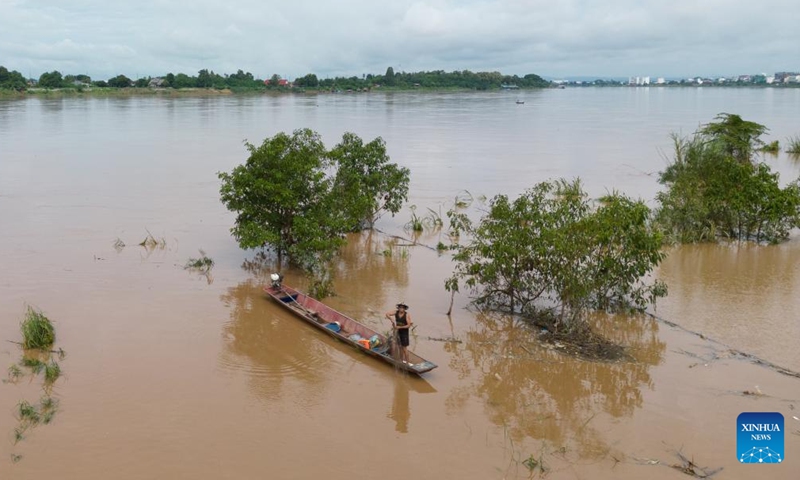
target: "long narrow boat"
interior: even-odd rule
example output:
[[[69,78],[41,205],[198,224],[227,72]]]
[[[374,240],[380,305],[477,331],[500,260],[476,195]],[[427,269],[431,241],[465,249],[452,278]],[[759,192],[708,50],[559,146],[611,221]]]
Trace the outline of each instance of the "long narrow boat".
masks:
[[[399,346],[395,338],[386,336],[378,332],[313,298],[293,288],[283,285],[278,281],[273,281],[272,285],[264,287],[264,291],[282,306],[295,314],[300,318],[325,333],[373,357],[384,361],[403,371],[416,374],[422,374],[436,368],[437,365],[408,350],[408,363],[403,362],[400,357]]]

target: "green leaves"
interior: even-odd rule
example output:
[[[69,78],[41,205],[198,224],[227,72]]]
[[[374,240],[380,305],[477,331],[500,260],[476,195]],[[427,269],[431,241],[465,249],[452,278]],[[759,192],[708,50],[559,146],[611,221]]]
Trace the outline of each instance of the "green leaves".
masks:
[[[327,217],[318,213],[320,199],[329,193],[330,187],[323,170],[326,165],[324,146],[318,134],[308,129],[295,131],[291,136],[283,132],[265,140],[258,146],[245,142],[250,155],[244,165],[239,165],[230,173],[218,173],[222,183],[220,191],[221,199],[228,209],[237,213],[236,224],[232,229],[232,233],[242,248],[259,248],[269,245],[281,255],[300,241],[293,234],[297,218],[312,214],[319,215],[318,221],[324,223]]]
[[[766,127],[757,123],[743,120],[739,115],[722,113],[715,117],[716,121],[703,126],[698,133],[705,141],[722,150],[728,156],[741,163],[748,163],[752,161],[752,154],[765,144],[760,137],[769,130]]]
[[[656,198],[660,205],[657,215],[658,223],[671,241],[680,243],[714,241],[720,238],[774,243],[786,239],[791,229],[800,224],[800,193],[796,181],[781,189],[778,175],[772,172],[768,165],[754,157],[756,147],[762,143],[758,137],[767,130],[762,125],[744,121],[736,115],[720,114],[721,122],[705,125],[693,138],[683,139],[673,135],[675,147],[675,159],[660,175],[660,183],[667,185],[667,190],[659,193]]]
[[[558,180],[538,184],[513,201],[502,194],[491,199],[489,211],[475,227],[463,214],[450,215],[454,228],[469,235],[468,244],[454,246],[456,266],[452,277],[445,282],[445,289],[458,292],[460,281],[477,295],[476,302],[508,310],[534,313],[549,310],[557,312],[559,321],[568,326],[580,322],[587,308],[616,310],[630,308],[641,309],[658,297],[666,295],[665,285],[658,283],[648,284],[642,281],[665,256],[660,250],[661,238],[649,225],[650,211],[641,201],[634,201],[615,193],[593,202],[588,199],[579,181]]]
[[[642,281],[665,256],[660,250],[661,237],[649,227],[650,210],[640,201],[634,201],[616,193],[606,196],[596,203],[589,201],[578,180],[571,182],[560,180],[538,184],[512,201],[502,194],[491,199],[489,212],[475,226],[462,214],[450,214],[454,228],[470,236],[468,244],[454,246],[456,266],[452,277],[445,282],[445,289],[457,292],[461,281],[477,296],[477,302],[508,310],[535,313],[547,310],[554,311],[560,322],[569,328],[582,321],[587,308],[612,309],[643,308],[658,297],[666,295],[666,287],[658,282],[649,284]]]
[[[342,141],[331,150],[330,158],[338,167],[334,182],[334,190],[337,197],[346,207],[352,222],[352,230],[359,230],[364,227],[371,229],[379,218],[385,213],[396,214],[407,200],[410,173],[408,169],[390,162],[383,139],[379,137],[366,144],[355,134],[348,132],[343,135]]]
[[[218,174],[222,182],[220,190],[221,200],[229,210],[236,212],[236,225],[230,230],[242,248],[272,247],[280,256],[286,253],[293,262],[310,272],[323,272],[318,277],[327,277],[324,267],[344,243],[345,233],[373,226],[382,213],[397,213],[408,196],[409,170],[389,162],[384,141],[380,137],[366,144],[354,133],[345,133],[341,142],[328,153],[319,135],[309,129],[295,130],[292,135],[281,132],[257,145],[244,143],[250,155],[245,164],[236,166],[231,173],[222,172]]]

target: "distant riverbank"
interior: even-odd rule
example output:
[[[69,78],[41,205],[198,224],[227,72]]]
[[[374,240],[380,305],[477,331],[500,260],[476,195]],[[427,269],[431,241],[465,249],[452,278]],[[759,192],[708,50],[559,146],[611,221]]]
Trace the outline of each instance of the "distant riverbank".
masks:
[[[0,98],[23,98],[27,96],[48,97],[112,97],[145,96],[188,97],[239,95],[272,95],[276,96],[290,94],[335,94],[385,92],[451,92],[458,93],[488,91],[465,88],[451,87],[380,88],[366,89],[315,89],[309,88],[261,89],[169,88],[140,88],[88,87],[86,88],[63,88],[57,89],[31,88],[24,90],[0,89]],[[553,88],[585,88],[589,87],[602,88],[712,88],[800,88],[800,84],[756,85],[618,85],[582,83],[584,84],[564,84],[547,87],[508,89],[490,89],[494,91],[514,91],[539,90]]]
[[[5,89],[0,88],[0,97],[49,96],[55,97],[60,96],[90,96],[94,97],[115,96],[208,96],[231,95],[263,95],[310,94],[366,93],[373,92],[451,92],[506,91],[537,90],[560,87],[554,84],[549,86],[502,88],[471,88],[455,86],[451,87],[401,86],[381,86],[365,88],[321,88],[305,87],[259,88],[200,88],[142,87],[100,87],[90,86],[59,88],[40,88],[34,87],[23,90]]]

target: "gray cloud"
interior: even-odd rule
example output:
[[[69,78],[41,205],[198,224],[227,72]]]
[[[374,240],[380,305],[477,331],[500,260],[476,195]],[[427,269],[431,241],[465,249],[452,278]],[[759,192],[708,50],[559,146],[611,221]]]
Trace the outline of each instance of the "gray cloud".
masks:
[[[397,70],[495,70],[515,74],[624,76],[633,75],[674,76],[771,72],[777,70],[800,70],[800,31],[795,25],[800,6],[795,0],[776,0],[768,4],[741,0],[673,0],[669,2],[649,0],[402,0],[386,1],[362,0],[277,2],[273,0],[219,0],[116,2],[88,0],[0,0],[0,64],[34,76],[54,68],[66,73],[87,73],[98,79],[115,75],[160,75],[168,72],[193,74],[205,67],[221,73],[231,73],[240,68],[264,78],[274,73],[291,78],[312,72],[322,76],[382,73],[390,64]]]

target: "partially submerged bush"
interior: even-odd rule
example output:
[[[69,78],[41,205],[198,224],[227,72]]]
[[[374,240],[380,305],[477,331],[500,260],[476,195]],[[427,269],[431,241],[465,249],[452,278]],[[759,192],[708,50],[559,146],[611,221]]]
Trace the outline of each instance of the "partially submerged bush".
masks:
[[[646,283],[645,279],[666,255],[661,251],[661,235],[650,228],[650,212],[645,204],[614,193],[593,202],[588,199],[579,182],[560,181],[539,183],[512,201],[506,195],[497,195],[490,202],[489,211],[476,226],[463,214],[453,212],[449,215],[456,231],[465,231],[471,239],[467,244],[453,246],[456,269],[444,285],[448,291],[457,292],[461,283],[477,296],[474,302],[498,309],[524,313],[536,319],[550,318],[553,328],[568,331],[584,330],[587,310],[617,310],[642,309],[666,293],[666,286],[660,281]]]
[[[758,135],[766,131],[765,127],[740,120],[732,121],[729,114],[723,121],[710,124],[690,138],[683,138],[673,135],[675,158],[660,175],[659,182],[668,188],[656,196],[659,205],[657,219],[668,240],[679,243],[713,241],[724,239],[775,243],[786,239],[792,229],[800,224],[800,187],[796,181],[781,189],[778,174],[772,172],[768,165],[753,155],[757,145],[761,145]]]
[[[21,324],[21,330],[23,338],[23,347],[27,349],[49,349],[55,341],[55,331],[51,321],[41,312],[36,310],[29,306],[27,309],[25,317]]]

